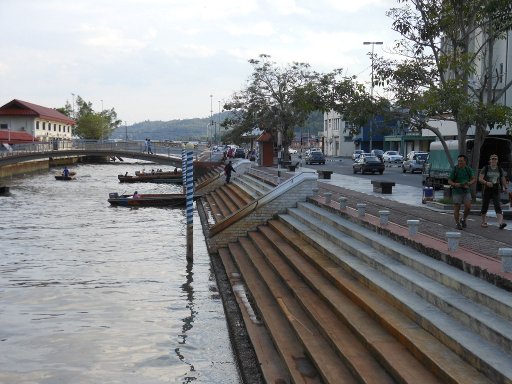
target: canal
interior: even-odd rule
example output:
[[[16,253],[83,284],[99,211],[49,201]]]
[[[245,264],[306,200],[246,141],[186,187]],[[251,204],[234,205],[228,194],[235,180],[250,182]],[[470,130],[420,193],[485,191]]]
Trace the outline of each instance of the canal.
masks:
[[[5,383],[197,383],[236,383],[240,381],[230,342],[221,300],[212,270],[198,215],[194,215],[194,262],[186,262],[186,225],[184,209],[111,207],[107,201],[109,192],[170,193],[181,192],[181,186],[161,184],[119,184],[117,175],[144,169],[148,171],[156,165],[125,163],[74,166],[70,169],[78,173],[75,181],[57,181],[54,177],[61,169],[3,180],[11,187],[11,196],[0,196],[0,382]]]

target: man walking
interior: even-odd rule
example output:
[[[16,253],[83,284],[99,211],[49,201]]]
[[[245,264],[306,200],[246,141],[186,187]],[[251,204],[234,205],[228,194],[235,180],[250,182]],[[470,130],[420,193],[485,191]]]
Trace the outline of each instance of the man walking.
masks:
[[[471,204],[472,200],[470,186],[476,182],[476,179],[472,168],[467,165],[467,159],[466,155],[459,155],[457,159],[457,164],[453,169],[448,180],[449,185],[452,187],[452,198],[454,206],[454,217],[457,229],[462,229],[467,227],[466,221],[471,209]],[[462,204],[464,204],[463,218],[460,220],[460,209]]]
[[[232,161],[228,161],[230,162],[225,166],[224,172],[225,170],[226,180],[226,184],[229,184],[231,176],[231,173],[234,171],[236,173],[232,165]]]

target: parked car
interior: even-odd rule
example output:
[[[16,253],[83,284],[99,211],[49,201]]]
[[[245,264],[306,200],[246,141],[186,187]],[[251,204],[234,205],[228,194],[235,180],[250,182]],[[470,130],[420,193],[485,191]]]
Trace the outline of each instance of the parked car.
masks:
[[[401,163],[403,160],[403,156],[401,155],[396,151],[385,151],[383,155],[383,160],[384,162],[393,163],[391,162],[397,163]]]
[[[402,170],[404,174],[408,171],[412,173],[417,172],[423,172],[423,168],[426,161],[428,157],[428,152],[410,152],[407,156],[407,158],[403,161],[402,166]]]
[[[308,164],[318,163],[319,164],[325,164],[325,157],[323,153],[318,151],[314,151],[312,152],[308,152],[310,153],[305,156],[305,163]]]
[[[363,157],[361,156],[354,162],[353,167],[353,173],[361,172],[361,174],[368,173],[373,173],[377,172],[383,174],[385,167],[384,163],[379,159],[375,156],[369,156]]]
[[[374,149],[371,151],[371,155],[374,156],[378,157],[381,161],[383,161],[383,157],[384,151],[380,149]]]
[[[234,154],[233,158],[244,158],[246,157],[246,153],[244,148],[236,148]]]
[[[352,155],[352,160],[356,160],[360,155],[361,154],[365,151],[362,150],[354,150],[353,154]]]

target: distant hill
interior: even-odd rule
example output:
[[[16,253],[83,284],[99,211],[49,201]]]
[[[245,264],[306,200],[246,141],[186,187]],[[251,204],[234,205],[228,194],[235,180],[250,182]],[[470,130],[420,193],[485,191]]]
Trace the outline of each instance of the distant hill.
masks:
[[[129,140],[142,140],[148,138],[154,141],[162,140],[183,141],[193,140],[196,141],[207,141],[207,127],[210,122],[210,117],[205,118],[198,118],[163,121],[146,121],[134,124],[126,127],[122,126],[113,131],[110,138],[115,139],[125,139],[127,136]],[[318,132],[323,131],[323,113],[319,112],[313,112],[302,130],[304,137],[309,133],[313,136],[318,135]],[[213,115],[213,121],[217,123],[217,132],[219,132],[219,127],[218,122],[224,120],[227,116],[229,112]],[[300,136],[300,128],[295,128],[296,136]]]

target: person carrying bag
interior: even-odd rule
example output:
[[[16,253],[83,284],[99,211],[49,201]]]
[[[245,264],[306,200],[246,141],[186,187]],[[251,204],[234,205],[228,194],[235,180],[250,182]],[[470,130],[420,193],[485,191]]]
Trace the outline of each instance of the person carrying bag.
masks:
[[[483,167],[479,175],[479,182],[483,185],[482,194],[482,203],[481,214],[482,220],[481,227],[486,228],[488,227],[487,218],[487,213],[490,202],[492,199],[498,222],[499,229],[503,229],[508,225],[503,222],[503,215],[501,205],[501,192],[506,190],[506,181],[503,170],[498,165],[498,156],[494,154],[491,155],[489,164]]]

